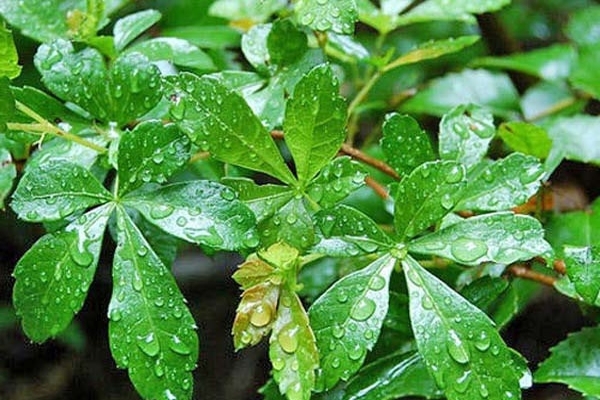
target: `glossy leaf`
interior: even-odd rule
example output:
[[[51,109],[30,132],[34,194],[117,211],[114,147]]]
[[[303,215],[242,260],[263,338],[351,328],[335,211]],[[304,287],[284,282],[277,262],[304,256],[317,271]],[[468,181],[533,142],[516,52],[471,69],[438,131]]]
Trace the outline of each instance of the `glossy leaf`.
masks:
[[[239,199],[245,203],[254,213],[258,222],[262,222],[267,218],[273,216],[282,206],[286,204],[294,197],[294,193],[289,187],[285,186],[269,184],[263,185],[258,185],[248,178],[224,178],[222,183],[233,188],[239,195]]]
[[[540,159],[545,159],[548,155],[552,146],[552,141],[549,137],[548,133],[541,127],[528,123],[516,121],[511,121],[500,125],[498,131],[498,135],[512,150],[526,154],[531,155]]]
[[[600,6],[596,5],[591,5],[573,12],[565,29],[566,35],[574,42],[581,46],[592,45],[598,43],[600,40]]]
[[[549,123],[546,128],[553,143],[551,154],[556,152],[568,159],[576,161],[600,163],[600,136],[596,133],[600,131],[600,117],[585,115],[576,115],[578,116],[558,118]]]
[[[392,400],[409,396],[423,397],[429,399],[440,398],[442,394],[426,367],[420,355],[414,351],[398,351],[364,366],[355,377],[350,380],[344,392],[343,400],[361,400],[365,399]]]
[[[354,24],[358,18],[358,12],[355,0],[344,0],[333,2],[325,2],[317,0],[300,0],[295,3],[295,10],[298,20],[301,24],[309,27],[314,30],[323,31],[331,31],[343,34],[352,34],[354,31]]]
[[[281,0],[265,0],[258,3],[252,0],[218,0],[211,4],[209,11],[211,15],[243,23],[244,21],[248,21],[258,23],[266,21],[274,13],[285,6],[285,1]]]
[[[286,395],[288,400],[309,400],[315,384],[315,371],[319,365],[319,356],[313,332],[309,323],[309,319],[298,296],[292,291],[285,288],[282,292],[269,344],[269,355],[273,368],[273,376],[279,387],[280,392]]]
[[[569,75],[577,56],[575,50],[572,45],[559,44],[523,53],[518,53],[500,57],[486,57],[479,59],[474,62],[475,66],[507,69],[526,73],[542,79],[549,80],[565,79]]]
[[[544,172],[542,164],[534,157],[524,155],[520,153],[513,153],[503,159],[497,160],[480,169],[475,176],[471,178],[461,193],[461,200],[454,209],[463,210],[494,211],[510,209],[524,203],[537,192],[540,187]]]
[[[148,9],[131,14],[130,14],[116,21],[113,30],[114,44],[117,51],[121,51],[137,37],[161,19],[161,14],[158,10]]]
[[[568,338],[552,348],[550,357],[541,363],[534,375],[535,382],[542,383],[549,383],[554,382],[563,383],[587,396],[600,396],[600,374],[597,367],[600,361],[600,327],[585,328],[579,332],[570,334]]]
[[[291,64],[303,55],[308,49],[308,40],[305,33],[297,29],[293,23],[288,19],[284,19],[275,21],[267,37],[267,46],[271,62],[278,65],[284,65]]]
[[[385,255],[361,270],[352,273],[335,282],[326,292],[314,302],[309,311],[311,325],[316,336],[320,357],[320,373],[318,379],[318,386],[320,390],[332,388],[340,379],[347,380],[358,370],[364,361],[367,351],[371,350],[376,342],[388,308],[388,288],[390,275],[397,260],[389,255]]]
[[[528,371],[525,363],[522,359],[513,357],[511,350],[506,346],[490,319],[481,311],[451,289],[444,283],[421,267],[412,257],[408,256],[402,262],[410,297],[410,313],[412,326],[419,351],[429,371],[433,375],[438,386],[442,389],[449,400],[491,398],[489,399],[512,398],[520,398],[520,381],[523,377],[521,371]]]
[[[600,99],[600,84],[596,78],[597,72],[596,68],[600,60],[600,44],[586,46],[586,47],[579,50],[579,56],[577,63],[570,76],[570,81],[573,86],[586,92],[596,99]]]
[[[414,49],[389,62],[384,68],[385,72],[398,67],[411,64],[427,60],[438,58],[444,55],[454,53],[472,45],[479,40],[479,36],[460,36],[462,37],[437,40],[435,40],[421,44]]]
[[[5,206],[4,202],[11,190],[13,185],[13,182],[17,174],[16,168],[13,162],[12,157],[9,151],[4,148],[0,148],[0,209],[4,210]]]
[[[142,54],[148,58],[148,60],[152,62],[164,60],[179,66],[198,69],[206,71],[211,71],[217,68],[208,54],[186,40],[177,38],[160,37],[143,41],[130,47],[127,52],[137,52]]]
[[[20,75],[21,68],[18,64],[18,55],[11,31],[5,28],[2,23],[0,26],[0,52],[3,56],[0,60],[0,77],[6,77],[13,79]]]
[[[600,245],[600,200],[597,199],[590,205],[589,210],[569,212],[560,214],[551,215],[546,225],[546,237],[549,242],[557,253],[561,254],[564,246],[589,247]]]
[[[269,70],[268,63],[270,58],[268,44],[268,38],[272,28],[272,24],[261,24],[254,26],[250,29],[242,36],[241,47],[242,52],[249,63],[259,72],[268,72]]]
[[[567,267],[567,275],[575,287],[578,294],[587,302],[593,305],[600,305],[600,248],[596,246],[592,247],[581,247],[565,246],[564,251],[565,258],[564,260]]]
[[[472,14],[477,14],[499,10],[510,3],[510,0],[488,0],[475,2],[467,0],[428,0],[422,2],[407,12],[401,15],[396,24],[403,25],[434,20],[460,20],[468,22],[474,22],[475,20]]]
[[[275,177],[288,184],[293,183],[295,179],[285,164],[278,149],[270,135],[242,98],[237,94],[225,87],[216,80],[205,77],[201,78],[188,73],[181,73],[169,82],[169,92],[171,103],[171,115],[176,121],[179,127],[197,144],[204,150],[223,161],[249,169],[266,173]]]
[[[206,25],[202,26],[194,25],[181,26],[166,27],[162,32],[165,37],[173,37],[183,39],[200,48],[205,49],[216,49],[220,50],[226,48],[239,47],[241,33],[233,27],[222,25]]]
[[[366,172],[362,165],[348,157],[338,157],[333,160],[322,168],[317,176],[308,186],[306,190],[311,199],[326,208],[334,206],[357,189],[364,185],[364,181],[366,176]]]
[[[313,245],[315,238],[314,226],[308,210],[307,210],[302,198],[294,197],[279,209],[273,216],[262,221],[258,226],[258,230],[261,236],[261,243],[265,246],[281,241],[300,249],[305,249]]]
[[[49,161],[27,170],[25,174],[21,179],[13,196],[11,207],[21,219],[32,222],[51,221],[61,219],[76,212],[111,200],[112,196],[93,176],[89,171],[78,165],[62,160]]]
[[[13,274],[16,279],[13,295],[14,305],[22,321],[24,331],[32,341],[41,342],[55,336],[69,325],[75,315],[82,307],[98,263],[104,231],[113,208],[112,204],[97,208],[79,217],[62,230],[43,236],[31,247],[19,261]]]
[[[402,238],[414,236],[440,220],[453,209],[460,197],[460,191],[465,183],[465,171],[463,166],[453,161],[435,161],[422,164],[400,182],[394,194],[394,224],[397,234]]]
[[[79,52],[75,52],[72,44],[64,40],[58,40],[51,43],[40,46],[34,58],[35,65],[42,76],[42,80],[47,87],[62,100],[73,102],[103,121],[112,121],[122,124],[141,116],[154,107],[161,97],[159,70],[144,56],[138,53],[125,54],[116,59],[109,70],[105,66],[103,56],[95,49],[87,48]]]
[[[109,319],[109,342],[111,351],[118,367],[128,369],[130,379],[141,396],[146,399],[192,399],[192,374],[198,355],[198,338],[195,331],[196,326],[175,281],[170,272],[157,256],[123,209],[119,208],[117,212],[117,247],[113,263],[113,291],[108,311]]]
[[[477,216],[463,220],[431,234],[421,237],[409,243],[409,251],[422,254],[438,255],[465,265],[475,265],[489,261],[504,264],[527,260],[537,256],[548,256],[551,252],[550,246],[544,239],[544,231],[539,221],[531,217],[523,215],[516,215],[509,212],[499,212]]]
[[[494,114],[512,119],[518,118],[519,98],[516,89],[506,74],[489,72],[484,70],[465,70],[459,73],[452,73],[433,80],[428,87],[421,91],[401,105],[400,110],[409,113],[423,113],[438,116],[442,116],[454,107],[464,104],[472,103],[489,108]]]
[[[317,174],[319,170],[333,158],[340,148],[345,138],[346,112],[345,102],[339,95],[339,85],[329,66],[322,65],[313,69],[300,80],[295,87],[293,95],[286,104],[284,123],[285,141],[294,159],[298,180],[302,183],[307,182]]]
[[[217,249],[227,249],[231,250],[246,246],[254,247],[246,243],[257,241],[253,230],[255,219],[251,211],[238,200],[234,191],[227,187],[219,184],[207,181],[190,181],[177,183],[145,191],[137,191],[122,199],[123,203],[136,209],[150,222],[170,234],[188,242],[205,245]]]
[[[440,123],[439,146],[440,158],[448,160],[453,160],[462,163],[468,170],[481,161],[487,152],[489,144],[495,135],[495,128],[492,114],[484,108],[474,105],[456,107],[445,115]]]
[[[265,279],[264,283],[258,283],[248,288],[243,292],[242,297],[236,311],[236,316],[233,323],[232,334],[234,337],[234,345],[236,350],[259,343],[263,337],[270,333],[275,320],[280,290],[279,286],[273,284]],[[257,265],[256,262],[250,265]],[[266,276],[259,277],[266,278]]]
[[[331,256],[349,256],[354,257],[360,254],[367,254],[389,248],[394,244],[388,235],[381,230],[378,225],[365,215],[359,211],[351,207],[343,205],[337,205],[336,207],[319,211],[314,217],[315,224],[319,229],[323,236],[320,240],[310,251]]]
[[[421,164],[435,159],[435,155],[428,135],[419,125],[415,119],[407,115],[402,115],[395,113],[387,114],[383,127],[383,136],[380,143],[387,162],[391,166],[401,175],[408,174],[415,168]]]
[[[131,131],[124,133],[119,141],[118,156],[118,165],[119,191],[121,195],[133,190],[148,182],[165,183],[168,177],[183,166],[190,157],[190,141],[174,124],[163,125],[161,121],[152,120],[144,122],[138,125]]]
[[[12,120],[15,113],[16,113],[15,100],[9,86],[9,79],[6,77],[0,77],[0,132],[4,133],[7,127],[6,124]]]

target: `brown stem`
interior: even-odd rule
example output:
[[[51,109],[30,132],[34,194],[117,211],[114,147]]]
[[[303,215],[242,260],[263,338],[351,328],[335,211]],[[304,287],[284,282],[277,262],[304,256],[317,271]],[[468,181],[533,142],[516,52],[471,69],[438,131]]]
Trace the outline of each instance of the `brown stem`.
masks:
[[[384,186],[371,177],[366,177],[365,180],[365,184],[372,188],[378,196],[379,195],[382,199],[386,199],[390,196]]]
[[[513,276],[534,281],[545,285],[553,287],[557,279],[557,278],[534,271],[529,268],[523,264],[515,264],[507,267],[507,272]]]
[[[562,275],[565,275],[567,272],[566,265],[564,261],[565,260],[555,260],[553,263],[553,269],[558,273]]]

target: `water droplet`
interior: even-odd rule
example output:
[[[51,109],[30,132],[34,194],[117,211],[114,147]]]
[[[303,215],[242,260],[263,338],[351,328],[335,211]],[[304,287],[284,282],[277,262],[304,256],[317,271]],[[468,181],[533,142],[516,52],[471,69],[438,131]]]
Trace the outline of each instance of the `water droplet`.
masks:
[[[461,393],[465,393],[467,390],[469,386],[471,379],[471,370],[466,370],[456,381],[453,386],[453,387],[457,392]]]
[[[431,297],[428,297],[430,296],[424,294],[421,300],[421,304],[424,309],[429,310],[433,308],[433,303]]]
[[[339,368],[341,363],[339,358],[338,357],[334,357],[331,363],[332,368],[336,369]]]
[[[235,199],[236,197],[236,195],[234,191],[230,189],[225,189],[219,193],[224,200],[229,201],[231,201]]]
[[[484,331],[482,331],[475,337],[474,342],[474,344],[477,349],[481,351],[486,351],[489,349],[491,342],[489,335]]]
[[[489,392],[486,386],[482,383],[479,387],[479,392],[482,398],[488,398],[489,396]]]
[[[539,168],[527,168],[520,174],[519,175],[519,180],[522,184],[526,185],[536,181],[537,179],[541,177],[542,173]]]
[[[266,303],[260,304],[254,309],[250,318],[250,322],[257,327],[261,327],[265,326],[271,322],[272,316],[272,307]]]
[[[462,180],[464,176],[464,173],[463,168],[457,165],[453,165],[446,173],[446,182],[450,184],[456,183]]]
[[[119,308],[115,308],[109,311],[109,317],[113,322],[117,322],[121,320],[122,318],[122,313]]]
[[[340,339],[344,336],[345,332],[345,328],[342,326],[338,324],[335,324],[332,329],[332,334],[336,339]]]
[[[134,277],[132,284],[134,290],[139,292],[140,291],[141,291],[143,287],[143,283],[141,277],[136,273],[135,272]]]
[[[167,205],[157,205],[150,210],[150,216],[155,219],[162,219],[167,217],[173,214],[174,210],[173,206]]]
[[[272,365],[275,370],[279,370],[283,369],[285,365],[285,361],[283,359],[279,358],[274,358],[276,359],[271,360]]]
[[[301,23],[304,25],[308,25],[312,23],[313,22],[315,17],[314,14],[309,12],[309,13],[304,14],[301,19]]]
[[[181,340],[178,336],[174,335],[172,335],[169,344],[169,348],[174,352],[181,355],[187,355],[191,354],[191,350],[189,346],[182,341]]]
[[[165,372],[161,362],[159,361],[161,360],[157,360],[155,364],[154,369],[155,375],[159,378],[163,377]]]
[[[81,250],[76,247],[78,246],[73,246],[70,250],[70,256],[73,261],[78,265],[82,267],[87,267],[91,265],[94,260],[94,256],[88,251],[84,249]]]
[[[291,213],[287,215],[286,218],[287,223],[291,225],[295,224],[297,221],[297,216],[295,213]]]
[[[440,202],[441,205],[444,209],[449,210],[454,206],[454,200],[451,195],[452,194],[446,193],[441,197]]]
[[[350,314],[351,318],[352,318],[358,321],[363,321],[367,319],[372,316],[375,310],[376,306],[373,300],[366,298],[361,298],[358,302],[352,309]]]
[[[382,277],[378,275],[374,275],[370,280],[369,285],[370,289],[377,291],[382,289],[384,288],[386,284],[386,280]]]
[[[152,157],[153,162],[157,164],[161,164],[164,160],[164,154],[161,152],[156,152]]]
[[[477,239],[461,238],[456,240],[451,244],[451,248],[450,250],[452,254],[459,262],[463,262],[467,263],[472,262],[486,255],[488,251],[487,245],[482,241]]]
[[[337,293],[336,299],[337,297],[338,302],[343,303],[347,302],[348,298],[348,295],[346,291],[342,289]]]
[[[181,216],[176,219],[176,224],[180,227],[185,227],[188,223],[188,221],[186,217]]]
[[[297,332],[298,328],[294,324],[289,324],[284,327],[278,335],[277,340],[282,349],[287,353],[291,353],[295,352],[298,346]]]
[[[491,353],[495,356],[496,356],[500,353],[500,349],[499,346],[495,345],[491,347]]]
[[[470,359],[469,351],[458,335],[455,330],[449,330],[448,335],[446,342],[447,349],[449,354],[457,363],[464,364],[468,363]]]
[[[358,343],[357,343],[350,349],[349,349],[347,353],[350,360],[354,361],[358,361],[359,360],[364,356],[365,352],[364,348]]]
[[[139,348],[148,356],[153,357],[158,354],[160,350],[160,346],[157,339],[155,338],[154,333],[150,333],[145,336],[138,337],[137,343]]]

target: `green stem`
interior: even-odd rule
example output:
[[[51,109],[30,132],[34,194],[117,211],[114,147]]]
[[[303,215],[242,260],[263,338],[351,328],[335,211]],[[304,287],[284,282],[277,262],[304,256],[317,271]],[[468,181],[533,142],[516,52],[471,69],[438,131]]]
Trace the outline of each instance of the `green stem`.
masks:
[[[106,153],[107,149],[81,137],[70,133],[54,125],[25,105],[16,100],[15,104],[17,109],[37,122],[28,124],[20,123],[8,123],[7,128],[11,130],[20,130],[36,134],[51,134],[71,141],[94,150],[102,154]]]
[[[352,101],[348,107],[348,116],[351,116],[355,111],[357,107],[366,97],[373,86],[382,76],[382,72],[379,70],[375,72],[361,89]]]

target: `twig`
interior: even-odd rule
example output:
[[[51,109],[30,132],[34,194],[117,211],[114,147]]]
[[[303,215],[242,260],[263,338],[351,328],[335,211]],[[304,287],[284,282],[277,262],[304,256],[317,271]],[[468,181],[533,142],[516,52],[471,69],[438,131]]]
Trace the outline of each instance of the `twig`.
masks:
[[[382,199],[386,200],[389,196],[388,192],[387,191],[384,186],[371,177],[366,177],[365,180],[365,184],[372,188],[378,196],[379,195]]]
[[[537,272],[532,270],[527,266],[523,264],[514,264],[507,268],[506,272],[516,277],[530,280],[549,286],[553,287],[558,278]]]
[[[365,99],[368,94],[370,90],[377,81],[384,74],[380,71],[376,71],[370,78],[357,94],[348,107],[347,112],[349,116],[353,114],[357,106]]]
[[[564,261],[565,260],[555,260],[553,263],[553,269],[558,273],[562,275],[565,275],[567,272],[566,265]]]

